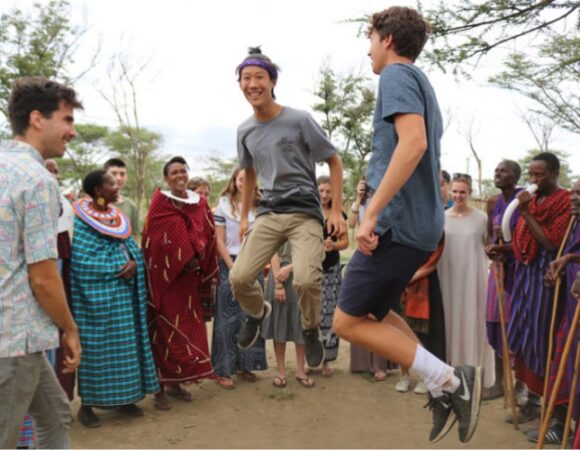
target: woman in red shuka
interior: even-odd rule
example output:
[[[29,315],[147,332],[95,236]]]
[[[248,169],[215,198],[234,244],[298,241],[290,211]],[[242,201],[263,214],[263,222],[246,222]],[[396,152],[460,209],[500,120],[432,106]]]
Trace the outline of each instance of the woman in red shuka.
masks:
[[[149,328],[153,353],[162,390],[155,395],[155,407],[162,410],[171,409],[166,395],[174,396],[184,401],[191,401],[191,394],[181,385],[214,377],[209,354],[208,343],[202,307],[202,302],[212,295],[212,285],[218,279],[215,232],[213,216],[205,198],[187,189],[188,177],[188,167],[183,157],[173,157],[165,165],[162,173],[171,190],[167,191],[157,190],[154,194],[143,231],[142,245],[149,277]]]

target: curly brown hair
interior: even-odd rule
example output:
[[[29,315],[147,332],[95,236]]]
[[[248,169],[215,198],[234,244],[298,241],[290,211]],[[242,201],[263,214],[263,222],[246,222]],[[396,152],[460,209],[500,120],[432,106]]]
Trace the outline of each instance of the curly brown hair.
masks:
[[[411,8],[398,6],[394,6],[374,14],[373,15],[366,33],[369,38],[373,31],[377,32],[381,38],[381,40],[390,35],[393,37],[396,53],[401,56],[410,58],[413,62],[418,58],[426,42],[431,29],[429,24],[417,10]]]
[[[34,111],[38,111],[46,118],[50,118],[54,112],[60,108],[61,101],[75,109],[83,109],[82,103],[77,99],[77,95],[74,89],[54,81],[41,77],[22,77],[14,81],[8,103],[8,115],[13,134],[16,136],[25,134],[29,126],[30,113]]]

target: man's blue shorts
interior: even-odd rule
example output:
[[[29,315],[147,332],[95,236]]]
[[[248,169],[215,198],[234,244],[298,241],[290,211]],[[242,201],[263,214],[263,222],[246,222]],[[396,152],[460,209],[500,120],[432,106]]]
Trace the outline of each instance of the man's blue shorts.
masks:
[[[379,237],[379,244],[371,256],[366,256],[357,250],[350,261],[344,278],[339,296],[338,305],[344,313],[358,317],[366,316],[371,312],[380,322],[392,309],[397,313],[400,309],[400,301],[401,295],[415,273],[427,259],[431,253],[392,242],[391,232],[389,231]]]

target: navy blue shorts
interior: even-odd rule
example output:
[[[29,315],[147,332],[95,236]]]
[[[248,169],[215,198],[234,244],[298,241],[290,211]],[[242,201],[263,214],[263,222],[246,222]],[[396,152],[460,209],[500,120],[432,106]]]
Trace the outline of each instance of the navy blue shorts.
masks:
[[[358,317],[366,316],[371,312],[380,322],[392,309],[397,313],[400,309],[400,301],[401,295],[415,273],[425,262],[431,253],[392,242],[391,237],[390,231],[379,237],[379,244],[371,256],[366,256],[357,250],[350,261],[344,278],[339,296],[338,305],[344,313]]]

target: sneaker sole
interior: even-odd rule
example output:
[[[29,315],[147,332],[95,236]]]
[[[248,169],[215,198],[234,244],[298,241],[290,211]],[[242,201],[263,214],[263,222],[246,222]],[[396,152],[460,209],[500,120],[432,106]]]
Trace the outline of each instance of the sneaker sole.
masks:
[[[454,414],[453,417],[449,419],[444,427],[436,437],[432,440],[429,441],[432,443],[436,443],[438,442],[446,436],[455,424],[457,422],[457,418]]]
[[[477,427],[479,421],[479,417],[481,406],[482,386],[482,382],[484,373],[484,369],[479,365],[475,370],[474,387],[472,395],[471,418],[467,434],[462,442],[467,443],[472,437]]]
[[[272,310],[271,306],[268,302],[264,302],[265,310],[264,314],[261,320],[260,326],[258,327],[255,335],[251,341],[247,346],[243,346],[238,342],[237,346],[241,350],[246,350],[253,346],[257,340],[260,334],[261,328],[261,323],[270,316]]]
[[[320,360],[315,364],[311,364],[311,362],[307,361],[306,361],[308,365],[311,369],[317,369],[321,367],[324,361],[325,357],[325,351],[324,346],[321,341],[322,351],[322,356]]]

